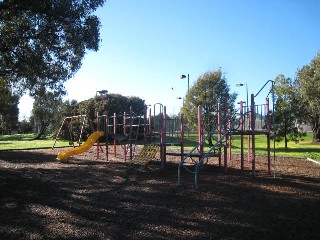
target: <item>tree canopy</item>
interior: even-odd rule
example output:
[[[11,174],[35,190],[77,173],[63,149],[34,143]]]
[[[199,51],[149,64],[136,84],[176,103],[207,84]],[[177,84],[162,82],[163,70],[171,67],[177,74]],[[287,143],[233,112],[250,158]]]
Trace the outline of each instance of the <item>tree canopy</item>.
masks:
[[[10,88],[6,83],[6,82],[1,80],[1,76],[0,78],[0,94],[1,98],[0,105],[0,129],[4,130],[0,132],[8,132],[9,130],[14,128],[18,121],[18,117],[19,111],[18,106],[19,100],[19,96],[15,94],[12,93]]]
[[[225,77],[222,75],[221,69],[214,71],[209,71],[205,73],[198,78],[196,82],[190,89],[186,96],[186,98],[182,108],[182,112],[183,112],[188,122],[188,126],[192,129],[196,129],[197,125],[197,109],[200,104],[203,112],[203,125],[205,131],[209,132],[213,127],[217,125],[217,119],[212,115],[217,112],[217,104],[226,101],[231,108],[234,104],[236,97],[236,93],[230,93],[230,88]]]
[[[37,88],[45,82],[47,87],[51,89],[63,89],[63,83],[74,75],[80,68],[86,50],[92,50],[97,51],[99,47],[100,37],[99,31],[100,23],[98,17],[93,14],[96,9],[104,4],[105,0],[2,0],[0,4],[0,74],[7,83],[19,90],[29,89],[31,94],[34,95]]]
[[[32,114],[35,127],[37,128],[37,137],[34,139],[39,139],[44,135],[46,130],[49,126],[51,124],[55,121],[60,121],[62,120],[55,119],[55,114],[56,116],[60,109],[62,104],[62,100],[60,95],[59,92],[50,91],[46,91],[46,89],[44,85],[36,90],[35,99],[33,106]]]
[[[320,97],[319,99],[320,93],[320,50],[316,55],[311,61],[309,65],[306,65],[299,69],[296,75],[295,83],[297,86],[297,90],[299,93],[299,103],[301,107],[302,111],[300,111],[299,118],[303,121],[307,123],[311,126],[313,133],[313,141],[320,142]]]
[[[146,102],[138,97],[126,97],[119,94],[106,94],[108,95],[97,96],[93,98],[80,102],[78,107],[79,113],[84,114],[84,113],[88,114],[91,119],[94,119],[97,111],[101,115],[108,113],[108,115],[112,115],[114,113],[118,114],[122,114],[125,112],[130,113],[130,107],[132,107],[133,111],[138,115],[142,114]]]
[[[79,102],[75,100],[67,101],[62,102],[60,95],[54,92],[48,92],[43,88],[37,90],[37,96],[34,102],[31,119],[33,123],[38,129],[38,136],[35,138],[39,138],[44,134],[49,132],[52,133],[58,131],[62,120],[67,117],[86,114],[94,123],[95,121],[97,112],[101,115],[107,114],[113,117],[113,113],[122,114],[125,112],[130,113],[130,106],[136,115],[141,115],[146,103],[138,97],[126,97],[119,94],[109,94],[95,97]]]
[[[275,118],[276,140],[279,141],[284,139],[285,145],[285,149],[289,148],[287,144],[290,141],[298,141],[298,137],[304,136],[304,132],[300,131],[298,124],[299,103],[297,91],[296,87],[293,82],[291,78],[287,78],[282,74],[277,76],[275,80],[274,91],[276,99],[275,113]]]

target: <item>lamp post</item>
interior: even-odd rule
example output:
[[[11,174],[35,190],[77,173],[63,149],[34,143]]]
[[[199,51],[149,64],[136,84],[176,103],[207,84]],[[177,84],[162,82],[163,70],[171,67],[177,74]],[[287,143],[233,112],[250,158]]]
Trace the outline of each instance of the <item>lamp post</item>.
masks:
[[[96,91],[96,98],[98,93],[101,95],[105,95],[109,92],[106,90],[100,90]],[[97,104],[97,99],[95,99],[95,110],[97,115],[98,115]]]
[[[246,87],[246,102],[247,106],[249,106],[248,95],[248,88],[247,83],[237,83],[236,85],[237,87],[241,87],[245,85]]]
[[[98,93],[101,95],[105,95],[109,92],[106,90],[98,90],[100,91],[96,91],[96,97]]]
[[[186,75],[182,74],[181,76],[180,74],[180,79],[182,79],[187,78],[188,84],[188,94],[189,92],[189,74]]]

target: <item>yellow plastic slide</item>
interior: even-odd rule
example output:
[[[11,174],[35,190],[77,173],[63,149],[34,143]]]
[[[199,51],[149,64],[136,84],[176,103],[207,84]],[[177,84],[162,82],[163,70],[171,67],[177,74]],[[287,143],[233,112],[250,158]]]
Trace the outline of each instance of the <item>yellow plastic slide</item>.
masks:
[[[96,131],[90,135],[86,142],[84,143],[79,147],[70,149],[71,150],[66,150],[58,154],[57,159],[61,161],[66,160],[71,156],[85,152],[89,150],[99,138],[100,137],[104,135],[104,132],[102,131]]]

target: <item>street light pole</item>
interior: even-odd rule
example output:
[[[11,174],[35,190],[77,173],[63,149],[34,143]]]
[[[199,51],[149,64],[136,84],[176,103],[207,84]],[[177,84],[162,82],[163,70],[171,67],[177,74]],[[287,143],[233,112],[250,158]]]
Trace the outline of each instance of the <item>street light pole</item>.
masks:
[[[98,93],[102,95],[106,95],[108,92],[108,90],[98,90],[100,91],[96,91],[96,97]]]
[[[236,86],[239,87],[246,85],[246,102],[247,106],[249,106],[248,97],[248,88],[247,83],[237,83]]]
[[[181,79],[187,78],[188,84],[188,94],[189,92],[189,74],[187,74],[187,76],[183,74],[180,76],[180,80]]]

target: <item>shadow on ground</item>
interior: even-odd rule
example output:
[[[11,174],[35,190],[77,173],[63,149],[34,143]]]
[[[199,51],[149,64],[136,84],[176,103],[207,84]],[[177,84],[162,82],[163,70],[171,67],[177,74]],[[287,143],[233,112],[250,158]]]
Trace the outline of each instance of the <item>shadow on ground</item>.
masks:
[[[320,221],[320,183],[318,178],[305,175],[287,174],[283,171],[279,177],[275,178],[258,172],[259,178],[252,178],[249,171],[242,173],[235,168],[230,168],[227,174],[223,174],[217,166],[209,165],[201,171],[198,190],[193,189],[193,176],[185,172],[182,173],[182,186],[176,186],[177,172],[177,164],[169,163],[164,171],[160,170],[157,162],[152,163],[148,169],[130,168],[124,163],[74,159],[64,164],[57,162],[54,154],[45,154],[38,152],[1,152],[0,160],[0,239],[177,239],[318,239],[320,233],[318,225]]]

